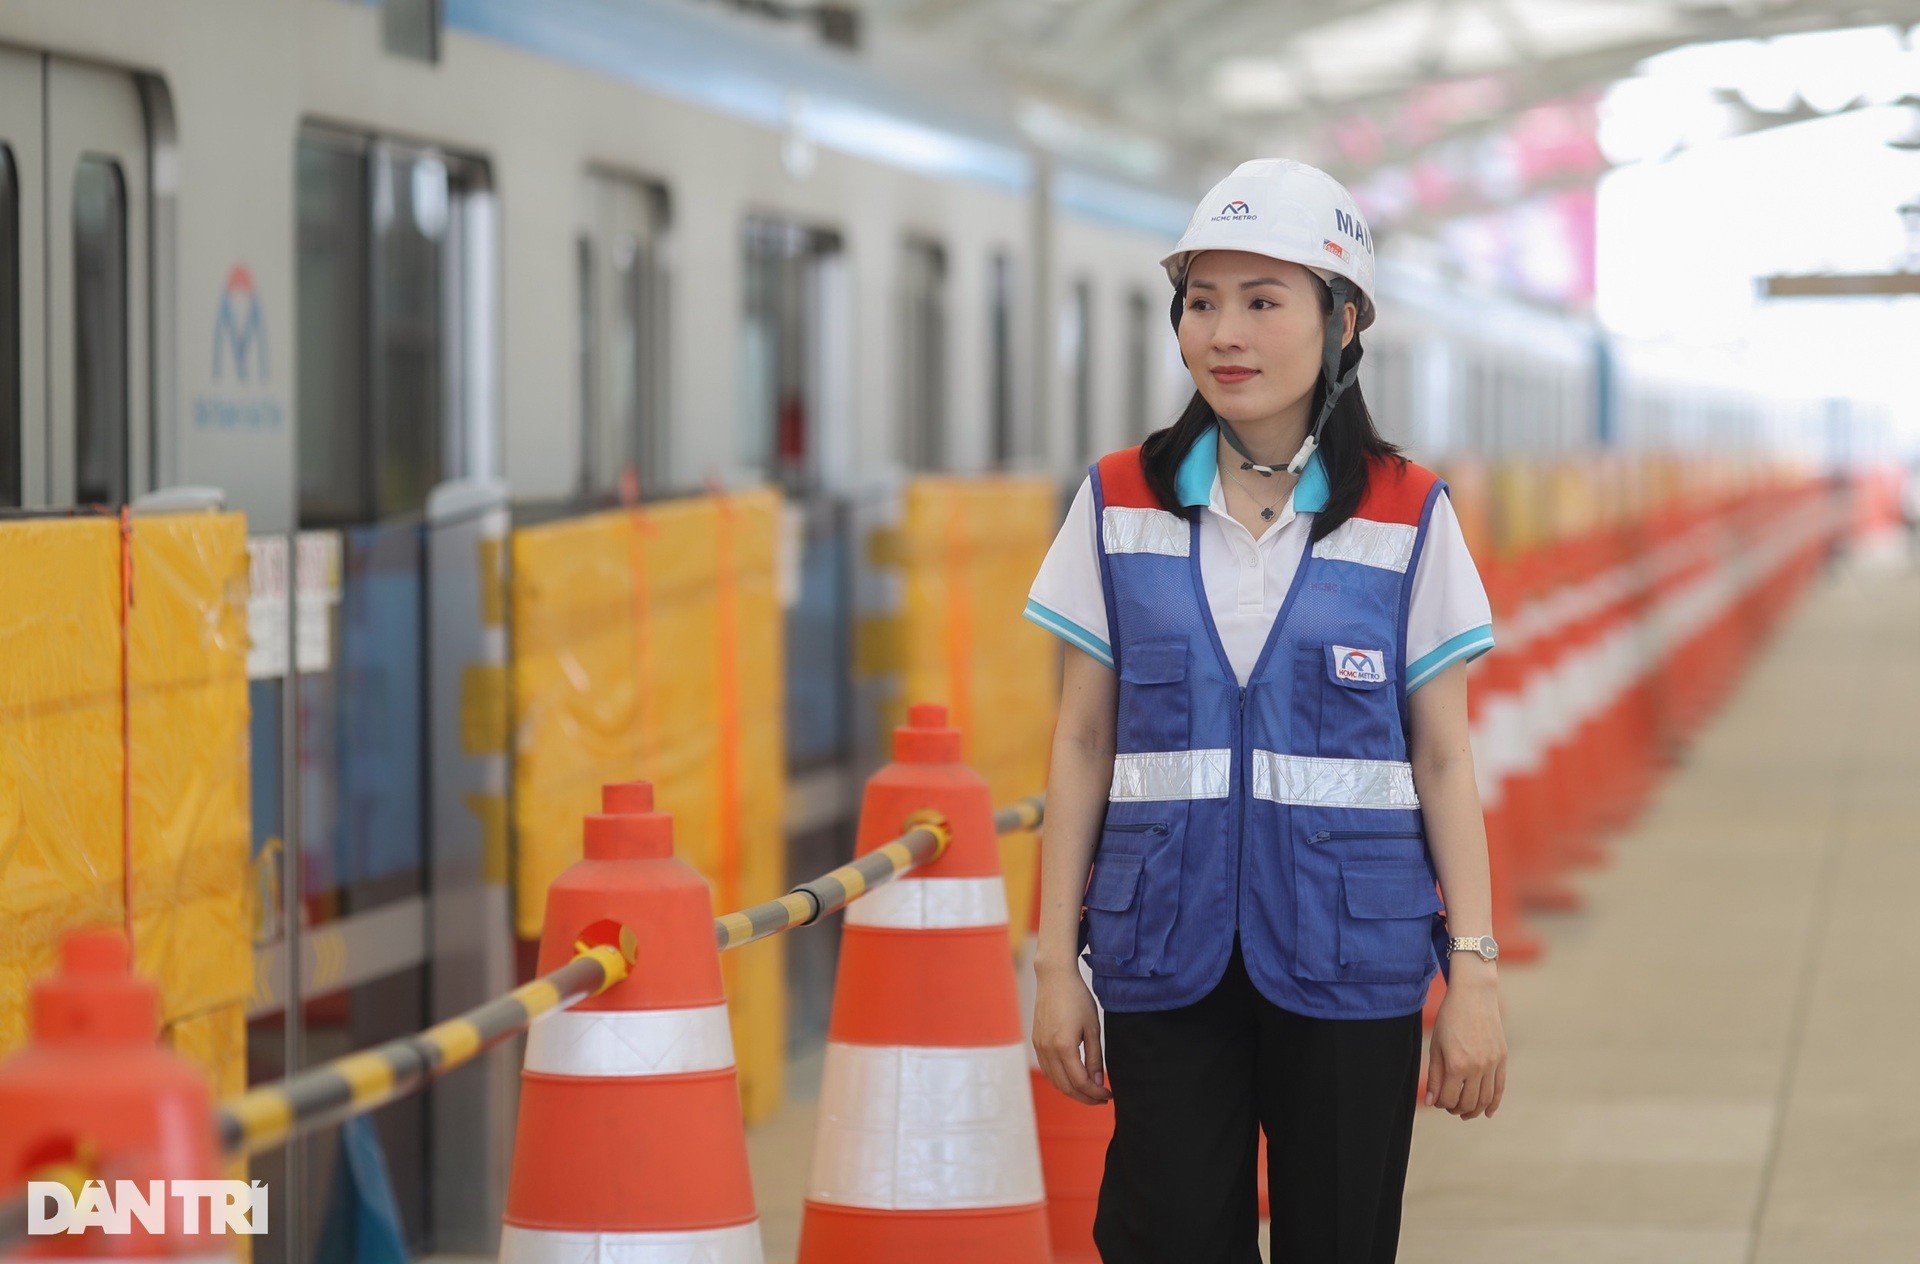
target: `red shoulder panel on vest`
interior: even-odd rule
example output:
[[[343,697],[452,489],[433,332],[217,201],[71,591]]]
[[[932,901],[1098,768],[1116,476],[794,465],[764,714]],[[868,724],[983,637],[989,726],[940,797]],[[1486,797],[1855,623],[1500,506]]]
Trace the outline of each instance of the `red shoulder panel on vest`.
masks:
[[[1108,454],[1099,460],[1098,467],[1103,503],[1107,506],[1130,508],[1161,508],[1160,504],[1146,483],[1140,446],[1130,448]]]
[[[1356,512],[1356,516],[1376,521],[1418,526],[1428,494],[1439,478],[1433,472],[1412,462],[1403,463],[1392,458],[1376,457],[1369,459],[1369,477],[1367,490]]]

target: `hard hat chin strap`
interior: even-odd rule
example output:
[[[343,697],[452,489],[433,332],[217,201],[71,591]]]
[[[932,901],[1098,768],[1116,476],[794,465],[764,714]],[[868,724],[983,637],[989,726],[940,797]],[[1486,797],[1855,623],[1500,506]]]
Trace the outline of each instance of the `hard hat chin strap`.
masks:
[[[1323,372],[1328,388],[1320,412],[1300,449],[1286,467],[1289,473],[1297,475],[1303,470],[1317,448],[1320,434],[1343,393],[1356,380],[1359,368],[1358,362],[1343,376],[1339,374],[1339,365],[1343,348],[1345,328],[1345,310],[1352,292],[1352,283],[1345,277],[1335,276],[1328,283],[1332,298],[1332,311],[1326,326],[1323,347]]]
[[[1323,345],[1323,374],[1329,386],[1318,415],[1301,447],[1284,468],[1289,474],[1300,475],[1318,446],[1319,436],[1343,393],[1357,378],[1359,367],[1358,361],[1345,375],[1339,375],[1339,365],[1343,348],[1345,328],[1345,309],[1352,292],[1352,283],[1344,277],[1336,277],[1328,282],[1332,297],[1332,314],[1327,323]],[[1282,468],[1256,463],[1231,426],[1216,414],[1216,420],[1229,445],[1243,458],[1242,469],[1249,469],[1270,478]]]

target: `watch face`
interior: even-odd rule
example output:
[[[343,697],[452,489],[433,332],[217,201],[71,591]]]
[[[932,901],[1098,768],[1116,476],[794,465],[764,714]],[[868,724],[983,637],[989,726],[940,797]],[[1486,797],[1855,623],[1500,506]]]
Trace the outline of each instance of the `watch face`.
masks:
[[[1485,960],[1492,960],[1497,959],[1498,949],[1496,941],[1490,936],[1482,936],[1478,941],[1478,951]]]

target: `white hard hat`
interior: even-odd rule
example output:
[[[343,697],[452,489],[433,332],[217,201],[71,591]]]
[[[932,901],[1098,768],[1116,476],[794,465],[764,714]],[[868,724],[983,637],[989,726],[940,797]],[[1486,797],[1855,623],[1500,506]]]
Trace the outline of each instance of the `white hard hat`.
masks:
[[[1204,196],[1173,252],[1161,260],[1172,282],[1179,287],[1192,256],[1207,249],[1244,251],[1298,263],[1330,282],[1335,275],[1347,278],[1355,286],[1356,328],[1363,331],[1374,321],[1374,250],[1370,231],[1347,189],[1322,170],[1293,160],[1271,159],[1243,162]]]

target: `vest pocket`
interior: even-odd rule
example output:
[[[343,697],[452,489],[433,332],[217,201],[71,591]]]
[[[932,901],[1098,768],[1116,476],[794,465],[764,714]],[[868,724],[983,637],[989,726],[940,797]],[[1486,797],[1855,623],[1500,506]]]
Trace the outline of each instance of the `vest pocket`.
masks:
[[[1144,860],[1138,855],[1104,854],[1096,859],[1091,880],[1084,899],[1087,928],[1087,964],[1096,973],[1114,975],[1145,973],[1126,968],[1136,955],[1139,910],[1138,895]]]
[[[1184,638],[1138,642],[1124,646],[1119,673],[1118,713],[1124,725],[1122,750],[1138,752],[1184,750],[1190,738],[1190,698],[1186,683],[1187,644]]]
[[[1329,643],[1298,647],[1295,659],[1295,720],[1311,738],[1313,754],[1368,759],[1405,759],[1405,744],[1400,732],[1397,691],[1390,687],[1397,678],[1392,647],[1375,648]]]
[[[1442,905],[1417,831],[1322,831],[1296,849],[1297,942],[1295,948],[1296,971],[1302,978],[1325,982],[1419,982],[1433,963],[1432,929]]]
[[[1094,859],[1092,877],[1084,898],[1083,926],[1088,965],[1097,975],[1143,977],[1170,974],[1174,965],[1174,923],[1178,920],[1185,816],[1179,805],[1152,804],[1161,820],[1107,821]]]
[[[1348,980],[1382,982],[1415,982],[1424,978],[1432,962],[1432,923],[1442,906],[1431,874],[1424,863],[1348,861],[1340,867],[1344,909],[1339,936],[1340,977]]]

